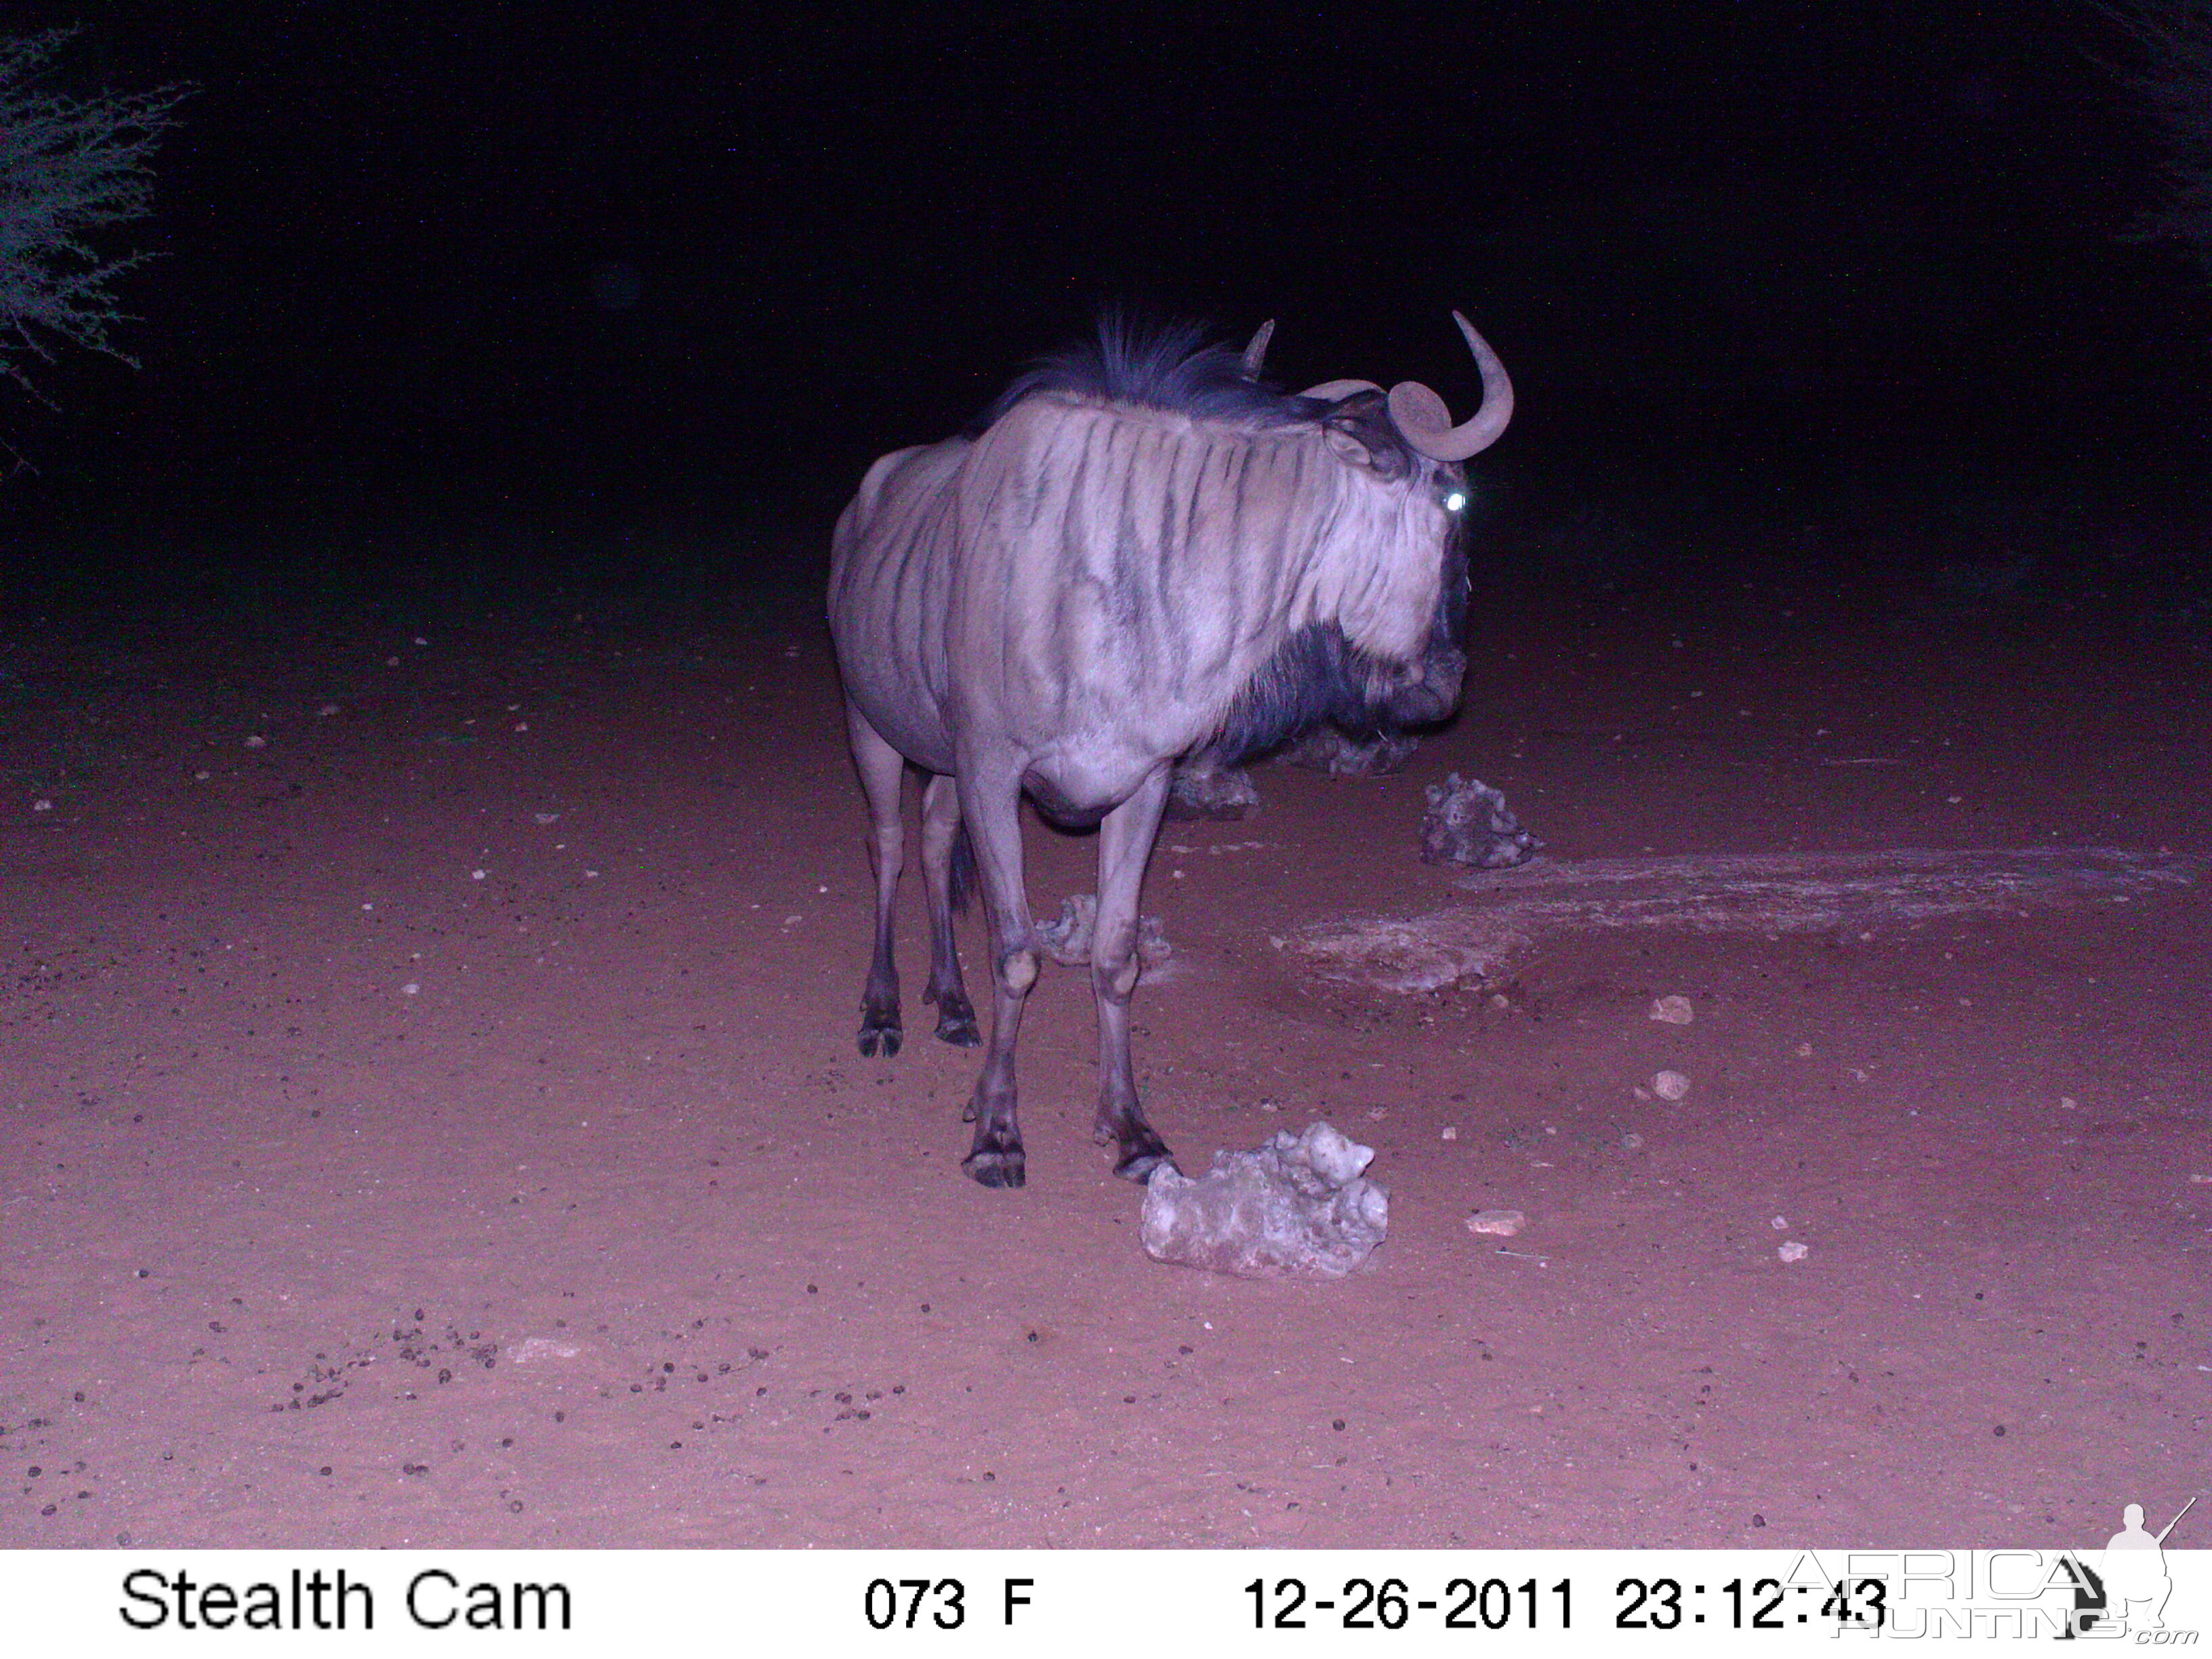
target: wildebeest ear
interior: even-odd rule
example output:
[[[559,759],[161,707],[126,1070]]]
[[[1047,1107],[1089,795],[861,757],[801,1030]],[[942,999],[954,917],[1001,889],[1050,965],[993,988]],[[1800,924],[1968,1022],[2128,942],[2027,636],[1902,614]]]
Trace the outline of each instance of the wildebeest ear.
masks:
[[[1372,471],[1385,480],[1395,480],[1407,470],[1407,460],[1403,442],[1389,419],[1387,403],[1382,393],[1369,392],[1351,396],[1322,419],[1324,438],[1332,451],[1349,463]]]

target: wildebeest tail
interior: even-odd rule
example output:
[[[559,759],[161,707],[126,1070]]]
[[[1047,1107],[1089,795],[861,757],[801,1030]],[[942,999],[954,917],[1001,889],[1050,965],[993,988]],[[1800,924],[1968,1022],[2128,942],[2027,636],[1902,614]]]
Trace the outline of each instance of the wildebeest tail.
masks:
[[[979,875],[973,848],[966,824],[963,821],[957,830],[951,850],[948,875],[948,896],[951,908],[955,914],[965,914],[979,887]]]

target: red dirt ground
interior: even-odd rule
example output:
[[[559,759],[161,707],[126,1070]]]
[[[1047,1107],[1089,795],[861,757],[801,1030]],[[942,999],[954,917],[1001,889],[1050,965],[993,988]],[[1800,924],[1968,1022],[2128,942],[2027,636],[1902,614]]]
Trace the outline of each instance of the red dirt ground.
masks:
[[[1028,1188],[985,1192],[958,1175],[974,1057],[927,1039],[916,884],[907,884],[908,1052],[888,1062],[854,1052],[868,904],[860,822],[823,630],[804,602],[735,627],[559,617],[387,623],[301,612],[146,628],[25,621],[0,653],[0,1545],[34,1546],[2095,1545],[2129,1500],[2169,1515],[2212,1464],[2212,908],[2204,897],[1949,921],[1843,939],[1601,936],[1553,942],[1501,994],[1370,996],[1304,979],[1268,939],[1318,920],[1427,912],[1466,896],[1414,856],[1423,787],[1455,769],[1492,781],[1561,855],[2100,843],[2204,863],[2212,846],[2203,659],[2060,611],[1915,616],[1748,592],[1675,625],[1605,603],[1534,602],[1481,630],[1468,714],[1393,779],[1342,782],[1271,766],[1249,823],[1169,826],[1147,889],[1178,956],[1137,1004],[1150,1113],[1188,1168],[1322,1113],[1376,1147],[1393,1231],[1366,1274],[1323,1285],[1228,1281],[1151,1262],[1133,1240],[1139,1195],[1091,1144],[1092,1012],[1081,976],[1048,969],[1024,1032]],[[1031,829],[1030,891],[1042,914],[1091,884],[1089,842]],[[1528,1212],[1510,1255],[1462,1224],[1486,1205]],[[1693,1079],[1676,1104],[1632,1092],[1663,1066]],[[1692,1000],[1692,1025],[1647,1018],[1662,993]]]

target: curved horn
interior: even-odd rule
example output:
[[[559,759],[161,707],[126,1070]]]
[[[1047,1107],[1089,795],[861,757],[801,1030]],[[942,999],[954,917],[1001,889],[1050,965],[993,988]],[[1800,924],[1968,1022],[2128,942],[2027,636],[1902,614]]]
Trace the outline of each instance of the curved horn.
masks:
[[[1306,389],[1298,395],[1304,398],[1325,401],[1339,401],[1363,392],[1379,392],[1382,389],[1373,382],[1362,380],[1339,380],[1324,382]]]
[[[1242,372],[1246,377],[1256,379],[1261,373],[1266,352],[1275,326],[1275,319],[1270,319],[1259,327],[1244,349],[1242,360]]]
[[[1401,382],[1391,389],[1389,397],[1392,421],[1408,444],[1423,454],[1440,461],[1461,461],[1487,447],[1502,434],[1513,412],[1514,395],[1510,380],[1496,354],[1459,312],[1452,313],[1478,364],[1483,385],[1484,399],[1476,414],[1456,427],[1450,423],[1448,408],[1438,394],[1418,382]]]

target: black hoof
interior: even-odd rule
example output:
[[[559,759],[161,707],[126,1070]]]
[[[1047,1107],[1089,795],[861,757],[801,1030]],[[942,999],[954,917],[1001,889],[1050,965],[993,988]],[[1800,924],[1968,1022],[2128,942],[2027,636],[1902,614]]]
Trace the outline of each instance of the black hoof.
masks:
[[[992,1149],[974,1151],[963,1161],[962,1169],[969,1177],[988,1188],[1019,1188],[1025,1185],[1025,1167],[1024,1152],[1018,1145],[1011,1149]]]
[[[857,1037],[858,1051],[862,1057],[874,1057],[879,1050],[886,1058],[895,1056],[900,1052],[902,1038],[901,1027],[896,1024],[864,1025]]]
[[[957,991],[940,993],[930,988],[923,993],[925,1000],[937,1005],[939,1013],[934,1035],[949,1044],[963,1048],[978,1046],[981,1040],[972,1001]]]
[[[1121,1156],[1115,1167],[1115,1175],[1141,1183],[1146,1181],[1155,1169],[1164,1164],[1170,1168],[1176,1167],[1170,1150],[1148,1126],[1139,1122],[1117,1137]]]
[[[1125,1158],[1115,1166],[1114,1173],[1119,1176],[1142,1184],[1147,1182],[1155,1170],[1163,1166],[1180,1171],[1170,1153],[1164,1147],[1156,1152],[1142,1152]]]

